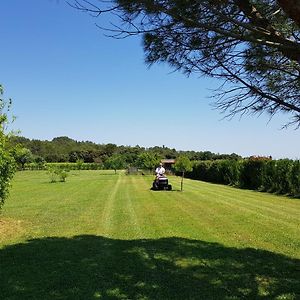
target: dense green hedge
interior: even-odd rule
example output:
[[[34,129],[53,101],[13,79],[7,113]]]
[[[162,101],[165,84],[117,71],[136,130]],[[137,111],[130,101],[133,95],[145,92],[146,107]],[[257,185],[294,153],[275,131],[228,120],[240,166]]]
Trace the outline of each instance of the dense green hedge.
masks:
[[[84,163],[80,164],[76,163],[46,163],[42,164],[34,163],[26,163],[24,169],[27,170],[45,170],[52,166],[57,167],[61,169],[68,170],[100,170],[104,169],[104,168],[103,164],[95,163]]]
[[[216,183],[236,186],[242,188],[272,192],[283,194],[287,194],[298,197],[300,196],[300,161],[298,160],[280,159],[282,160],[261,159],[253,158],[255,159],[233,160],[198,161],[194,163],[192,171],[186,174],[187,177],[193,179]]]
[[[0,138],[0,208],[3,206],[4,202],[7,197],[11,179],[12,179],[15,172],[15,162],[10,152],[5,149],[4,144],[1,139],[1,136]]]

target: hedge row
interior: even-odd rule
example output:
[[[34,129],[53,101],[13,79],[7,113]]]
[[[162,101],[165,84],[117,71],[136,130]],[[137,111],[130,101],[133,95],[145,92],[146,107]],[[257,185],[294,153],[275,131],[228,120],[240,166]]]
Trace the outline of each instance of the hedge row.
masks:
[[[104,169],[104,168],[103,164],[95,163],[84,163],[80,164],[74,163],[46,163],[42,164],[34,163],[26,163],[24,169],[27,170],[45,170],[49,167],[56,167],[60,169],[69,170],[100,170]]]
[[[194,163],[192,171],[187,173],[186,177],[193,179],[216,183],[236,186],[242,188],[264,191],[283,194],[287,194],[298,197],[300,196],[300,161],[296,160],[282,159],[283,160],[260,159],[247,159],[243,160],[227,160],[205,161],[199,161]]]

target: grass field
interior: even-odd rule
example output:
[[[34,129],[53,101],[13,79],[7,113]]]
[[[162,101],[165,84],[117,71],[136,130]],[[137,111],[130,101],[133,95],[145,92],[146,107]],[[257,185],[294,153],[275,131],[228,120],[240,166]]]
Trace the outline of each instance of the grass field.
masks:
[[[72,172],[65,183],[50,183],[47,174],[42,171],[17,173],[8,199],[0,217],[0,299],[85,299],[277,299],[300,299],[300,200],[185,179],[184,192],[180,192],[180,178],[170,177],[174,192],[154,192],[150,190],[152,176],[127,176],[120,172],[115,176],[114,172],[92,171]]]

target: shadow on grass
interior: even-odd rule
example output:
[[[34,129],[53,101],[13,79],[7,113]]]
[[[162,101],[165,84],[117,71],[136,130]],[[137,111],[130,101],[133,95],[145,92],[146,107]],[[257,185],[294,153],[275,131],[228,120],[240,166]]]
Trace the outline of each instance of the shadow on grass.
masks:
[[[8,246],[0,251],[0,299],[43,299],[47,300],[66,299],[173,299],[300,299],[300,260],[290,258],[262,250],[228,248],[220,244],[179,238],[166,238],[154,240],[119,240],[96,236],[89,236],[85,235],[72,238],[49,238],[29,240],[25,243]]]

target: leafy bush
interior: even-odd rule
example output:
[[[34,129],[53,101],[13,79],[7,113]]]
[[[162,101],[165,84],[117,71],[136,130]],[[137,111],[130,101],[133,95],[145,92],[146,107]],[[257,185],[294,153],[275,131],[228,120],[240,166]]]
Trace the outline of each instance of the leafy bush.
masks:
[[[240,187],[244,188],[253,189],[259,189],[262,185],[262,172],[265,161],[264,159],[248,159],[243,161],[240,172],[240,179],[239,181]]]
[[[276,161],[274,160],[269,160],[265,162],[263,166],[261,175],[262,177],[261,188],[263,191],[272,192],[276,191],[275,179],[276,175]]]
[[[47,169],[48,173],[50,176],[50,182],[53,183],[58,181],[59,180],[61,182],[65,182],[68,175],[69,170],[64,169],[56,167],[57,166],[48,166]]]
[[[7,196],[11,180],[15,172],[16,167],[14,158],[13,158],[11,149],[9,149],[7,142],[7,136],[5,133],[5,128],[8,123],[8,118],[6,112],[3,110],[9,110],[10,103],[7,108],[5,101],[0,98],[0,209],[2,207]],[[3,93],[3,89],[0,84],[0,97]]]
[[[240,164],[238,161],[234,160],[222,160],[218,163],[219,167],[219,178],[220,182],[219,183],[230,185],[238,185],[240,173]]]
[[[0,208],[2,207],[6,198],[7,197],[11,179],[12,179],[15,172],[15,162],[12,156],[9,151],[5,148],[5,145],[3,141],[3,137],[1,138],[0,136]]]
[[[69,171],[63,170],[59,170],[58,175],[61,182],[65,182],[68,175],[67,171],[68,172]]]
[[[193,162],[193,167],[192,171],[188,172],[186,172],[186,177],[193,179],[205,181],[209,181],[208,178],[209,178],[208,174],[211,163],[211,161],[195,161],[197,162]]]
[[[226,184],[233,185],[238,185],[239,181],[240,171],[241,164],[240,161],[234,160],[229,160],[204,161],[193,162],[193,169],[191,172],[187,172],[187,177],[200,180],[216,183]]]
[[[282,159],[276,161],[276,168],[274,180],[274,191],[282,194],[286,194],[291,193],[290,186],[290,180],[289,176],[291,176],[291,171],[293,163],[293,161],[288,159]]]
[[[289,176],[289,182],[291,193],[292,195],[296,196],[300,196],[300,161],[298,160],[296,161],[294,161],[293,164],[290,169]]]

